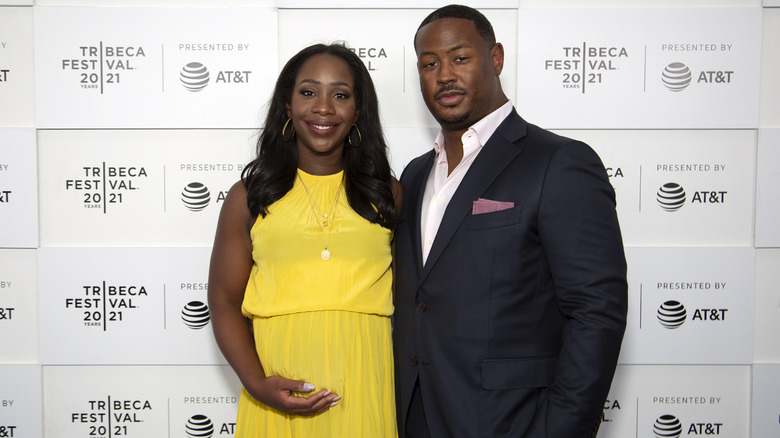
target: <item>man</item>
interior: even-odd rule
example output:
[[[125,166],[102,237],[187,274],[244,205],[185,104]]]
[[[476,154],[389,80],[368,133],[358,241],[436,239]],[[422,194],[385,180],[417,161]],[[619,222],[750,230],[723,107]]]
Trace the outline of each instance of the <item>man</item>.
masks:
[[[442,128],[432,151],[410,162],[401,178],[404,194],[401,222],[395,234],[397,265],[394,344],[396,364],[397,412],[401,437],[590,437],[597,429],[616,364],[624,331],[627,306],[626,266],[616,213],[614,193],[599,157],[586,144],[555,135],[525,122],[514,110],[502,89],[499,77],[505,54],[486,18],[474,9],[453,4],[435,11],[423,21],[415,37],[421,88],[425,103]]]

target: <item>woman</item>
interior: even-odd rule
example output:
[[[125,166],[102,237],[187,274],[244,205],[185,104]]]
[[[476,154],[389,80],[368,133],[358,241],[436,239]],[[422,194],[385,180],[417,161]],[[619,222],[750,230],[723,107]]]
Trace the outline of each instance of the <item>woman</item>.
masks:
[[[209,272],[209,305],[217,343],[244,386],[239,403],[236,437],[397,436],[396,428],[390,320],[392,305],[391,241],[400,202],[400,186],[391,175],[373,84],[364,64],[353,52],[341,45],[314,45],[299,52],[285,65],[276,84],[263,131],[258,142],[257,158],[244,169],[241,180],[230,189],[220,214]]]

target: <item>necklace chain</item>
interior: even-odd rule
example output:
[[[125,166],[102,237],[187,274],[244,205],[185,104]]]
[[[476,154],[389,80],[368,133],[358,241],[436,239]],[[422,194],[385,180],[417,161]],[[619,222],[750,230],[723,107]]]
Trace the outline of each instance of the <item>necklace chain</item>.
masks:
[[[334,213],[338,202],[343,184],[343,177],[340,183],[332,206],[331,207],[330,212],[322,212],[319,208],[317,203],[315,203],[313,198],[300,173],[296,174],[301,183],[308,198],[313,213],[323,236],[323,244],[324,248],[321,252],[321,258],[326,261],[330,259],[331,254],[328,248],[334,219],[335,219]],[[325,234],[324,227],[328,227],[328,231],[327,235]]]

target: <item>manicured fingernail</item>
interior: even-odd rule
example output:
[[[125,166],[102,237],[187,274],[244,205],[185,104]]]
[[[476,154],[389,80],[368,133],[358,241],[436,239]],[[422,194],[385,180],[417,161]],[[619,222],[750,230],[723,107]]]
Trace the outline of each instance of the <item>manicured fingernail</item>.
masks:
[[[332,403],[331,402],[330,407],[334,407],[340,403],[337,401]]]
[[[306,391],[311,391],[315,389],[315,387],[313,384],[309,383],[304,383],[303,386],[303,390]]]
[[[327,390],[323,395],[323,398],[329,395],[329,393],[330,395],[332,391],[331,390]]]
[[[334,398],[333,397],[332,401],[336,402],[340,400],[342,397],[343,396],[338,396]]]

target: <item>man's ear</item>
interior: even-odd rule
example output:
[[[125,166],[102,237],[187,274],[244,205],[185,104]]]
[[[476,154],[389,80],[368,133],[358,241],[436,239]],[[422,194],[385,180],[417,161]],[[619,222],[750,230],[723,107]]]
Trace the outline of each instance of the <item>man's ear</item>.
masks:
[[[490,50],[490,55],[496,77],[500,75],[503,69],[504,61],[504,53],[503,44],[496,42]]]

